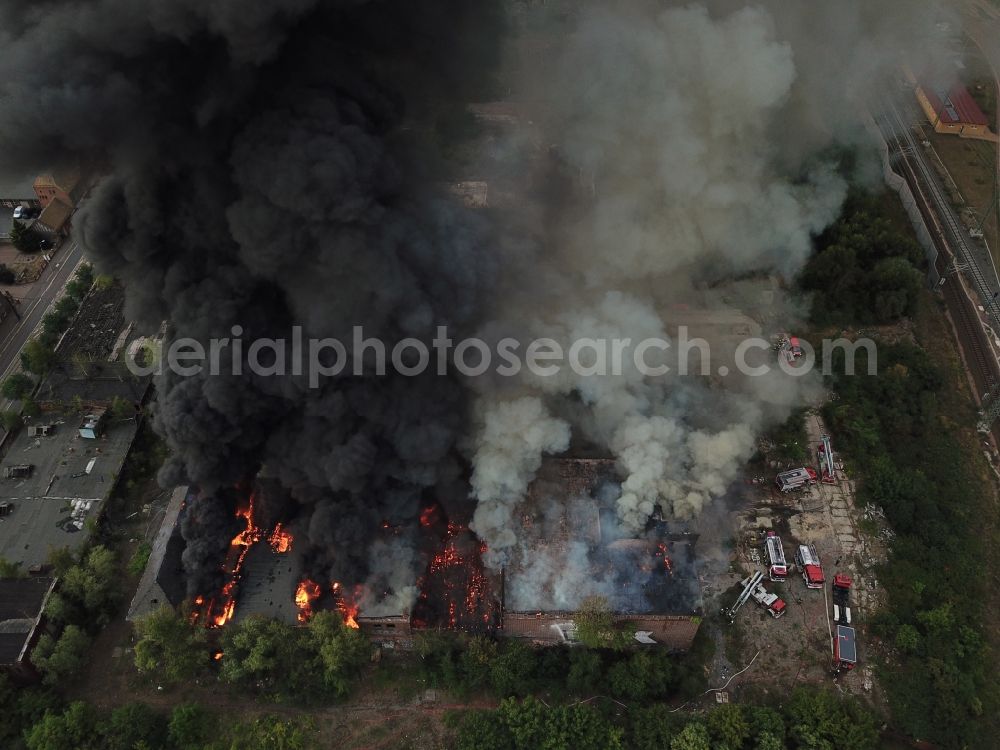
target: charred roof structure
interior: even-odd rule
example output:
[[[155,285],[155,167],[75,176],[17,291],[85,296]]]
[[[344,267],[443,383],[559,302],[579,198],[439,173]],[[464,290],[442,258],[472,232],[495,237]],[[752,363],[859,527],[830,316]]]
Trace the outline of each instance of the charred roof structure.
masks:
[[[153,543],[149,558],[126,617],[129,622],[144,617],[162,606],[177,606],[184,600],[186,589],[181,558],[184,547],[184,541],[180,534],[178,522],[188,496],[197,491],[193,488],[179,487],[172,492],[159,530]]]
[[[543,643],[571,641],[573,613],[587,597],[602,596],[619,621],[628,621],[636,630],[652,632],[652,641],[680,650],[688,648],[697,630],[703,608],[696,567],[695,548],[697,536],[672,529],[668,522],[654,519],[639,537],[621,533],[613,504],[619,490],[614,460],[601,458],[546,458],[519,511],[518,543],[503,574],[503,631],[507,635]]]
[[[56,583],[55,579],[42,577],[0,579],[0,669],[21,677],[29,677],[33,671],[28,660],[29,653],[36,641],[45,605]]]

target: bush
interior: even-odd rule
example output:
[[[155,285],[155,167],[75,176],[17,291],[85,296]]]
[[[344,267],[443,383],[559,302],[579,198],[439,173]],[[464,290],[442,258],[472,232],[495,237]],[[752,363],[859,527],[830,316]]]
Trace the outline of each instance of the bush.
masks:
[[[5,264],[0,264],[0,283],[7,284],[14,284],[16,281],[16,274]]]
[[[195,624],[165,605],[137,622],[135,628],[138,641],[135,648],[135,665],[138,671],[145,674],[155,674],[157,679],[170,684],[192,679],[208,666],[208,651],[205,629]]]
[[[71,296],[65,295],[55,302],[53,309],[58,315],[63,316],[68,320],[74,316],[79,308],[79,302]]]
[[[32,663],[42,672],[44,684],[52,686],[64,684],[79,676],[88,659],[91,641],[85,632],[75,625],[70,624],[66,626],[58,640],[53,639],[49,634],[42,635],[32,654]]]
[[[210,734],[210,718],[201,706],[194,704],[184,704],[175,707],[172,712],[168,727],[168,736],[171,743],[179,750],[202,750]]]
[[[134,576],[140,576],[144,571],[148,562],[152,549],[150,544],[142,541],[136,549],[129,561],[128,566],[129,573]]]
[[[23,418],[18,412],[11,410],[6,410],[0,413],[0,421],[5,431],[10,432],[20,429],[23,425]]]
[[[819,325],[836,325],[888,323],[914,313],[923,285],[924,254],[910,232],[899,229],[886,214],[883,201],[896,199],[888,193],[875,194],[854,189],[848,196],[840,219],[821,234],[817,241],[817,252],[810,258],[799,279],[800,287],[813,293],[812,320]]]
[[[21,353],[22,365],[26,371],[36,375],[45,375],[52,367],[57,359],[53,350],[54,343],[41,337],[28,341]]]
[[[15,373],[7,378],[0,388],[4,397],[13,400],[20,400],[31,394],[34,387],[34,380],[29,376],[23,373]]]
[[[66,601],[67,609],[71,613],[69,620],[94,633],[109,622],[120,601],[121,593],[116,557],[110,549],[102,546],[96,546],[90,550],[80,564],[68,569],[62,578],[59,595]]]

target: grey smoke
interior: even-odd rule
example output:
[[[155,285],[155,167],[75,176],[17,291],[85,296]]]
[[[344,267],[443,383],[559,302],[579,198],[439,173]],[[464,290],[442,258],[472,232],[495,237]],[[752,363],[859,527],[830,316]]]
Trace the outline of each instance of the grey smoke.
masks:
[[[560,22],[560,36],[512,46],[511,59],[522,75],[514,94],[526,112],[520,129],[536,132],[534,140],[518,133],[509,140],[527,164],[543,158],[531,143],[555,144],[573,199],[517,208],[535,222],[530,280],[524,281],[517,262],[506,263],[498,311],[484,333],[517,330],[554,338],[566,348],[576,336],[672,338],[691,315],[675,306],[683,302],[708,313],[692,324],[693,334],[708,339],[717,363],[734,346],[712,321],[754,318],[757,335],[777,335],[798,320],[780,289],[769,288],[763,274],[793,276],[808,258],[813,237],[837,217],[847,184],[823,151],[833,143],[855,143],[860,133],[858,110],[888,75],[916,29],[928,29],[931,13],[903,11],[905,31],[893,28],[885,13],[897,4],[852,2],[822,9],[779,1],[751,6],[728,2],[674,5],[640,0],[628,3],[577,3]],[[787,417],[793,408],[814,401],[822,389],[818,378],[646,378],[628,369],[618,377],[576,377],[566,368],[558,378],[538,378],[524,372],[513,385],[480,393],[473,465],[489,464],[509,430],[495,428],[509,411],[509,391],[541,397],[549,425],[570,424],[574,440],[601,447],[616,456],[622,481],[618,507],[619,520],[630,533],[639,534],[653,513],[688,519],[728,491],[763,428]],[[518,543],[509,527],[496,527],[498,518],[514,518],[541,454],[523,451],[502,494],[484,493],[474,528],[490,544],[492,563],[501,566]],[[522,243],[503,246],[518,261],[526,256]],[[757,281],[733,280],[754,273]],[[850,62],[838,63],[848,49]]]
[[[835,217],[846,186],[821,154],[833,141],[855,138],[853,109],[907,39],[919,39],[927,18],[904,3],[853,1],[831,4],[713,2],[676,8],[660,2],[573,3],[547,45],[513,44],[507,66],[496,70],[505,14],[524,4],[451,0],[245,0],[198,1],[54,0],[0,5],[0,166],[21,174],[80,156],[106,176],[74,220],[76,235],[100,270],[123,279],[130,315],[154,330],[166,318],[172,334],[207,340],[242,325],[245,338],[285,336],[298,323],[306,336],[349,339],[353,324],[389,342],[411,335],[429,340],[441,324],[456,338],[479,331],[486,337],[674,336],[684,302],[737,317],[752,305],[729,299],[736,274],[795,273],[809,252],[811,237]],[[415,580],[424,563],[417,520],[422,506],[437,501],[458,522],[472,521],[499,566],[517,543],[510,521],[542,457],[580,442],[616,454],[623,481],[618,513],[625,528],[638,533],[651,511],[690,516],[727,489],[760,429],[803,401],[817,384],[664,378],[653,382],[628,369],[615,378],[459,382],[456,378],[336,378],[313,390],[305,377],[160,377],[155,424],[173,452],[162,482],[193,481],[204,490],[185,523],[192,594],[218,586],[218,555],[232,537],[229,487],[262,472],[284,491],[267,493],[268,515],[293,516],[309,574],[319,579],[369,583],[365,605],[378,613],[413,603]],[[497,77],[531,112],[516,134],[487,143],[498,183],[525,175],[529,188],[485,215],[464,208],[444,191],[448,129],[469,102],[495,93]],[[527,37],[554,2],[525,11]]]

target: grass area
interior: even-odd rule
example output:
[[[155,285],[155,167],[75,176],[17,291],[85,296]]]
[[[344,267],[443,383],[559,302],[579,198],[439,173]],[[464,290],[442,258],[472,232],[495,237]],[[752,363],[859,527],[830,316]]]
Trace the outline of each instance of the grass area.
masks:
[[[965,43],[963,50],[963,59],[965,67],[961,72],[961,79],[972,97],[986,116],[991,130],[997,132],[996,114],[997,92],[992,69],[982,55],[979,48],[970,40]]]
[[[983,231],[995,261],[1000,267],[1000,235],[998,231],[996,196],[994,188],[997,160],[996,145],[988,142],[961,138],[953,135],[934,133],[927,127],[925,133],[960,191],[967,207],[974,212],[977,225],[984,215]]]

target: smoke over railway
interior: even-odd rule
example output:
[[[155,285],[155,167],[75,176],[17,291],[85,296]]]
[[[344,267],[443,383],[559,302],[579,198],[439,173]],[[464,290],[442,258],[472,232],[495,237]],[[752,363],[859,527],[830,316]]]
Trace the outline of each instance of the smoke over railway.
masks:
[[[0,162],[22,171],[82,157],[106,175],[74,220],[75,234],[99,269],[125,282],[129,315],[152,329],[169,319],[171,335],[199,339],[281,337],[300,324],[306,336],[350,342],[352,325],[389,343],[408,337],[429,341],[441,324],[453,335],[548,337],[567,343],[582,336],[673,337],[675,305],[710,298],[715,309],[739,310],[727,297],[728,279],[753,273],[794,273],[808,253],[810,238],[835,217],[846,186],[821,153],[835,139],[851,138],[850,96],[863,97],[893,42],[913,29],[882,21],[892,3],[849,2],[826,8],[785,3],[713,3],[676,8],[653,2],[575,4],[563,15],[529,3],[377,0],[71,1],[0,4]],[[420,510],[435,502],[487,542],[489,563],[500,566],[515,543],[511,517],[544,454],[561,452],[577,441],[612,452],[624,477],[617,509],[623,527],[637,531],[655,510],[687,517],[727,490],[759,429],[800,401],[802,387],[747,380],[650,379],[630,369],[617,376],[496,379],[426,376],[336,377],[310,389],[307,375],[158,376],[155,425],[172,449],[162,482],[195,481],[205,494],[186,518],[191,593],[218,587],[218,555],[233,533],[231,487],[262,472],[285,491],[266,495],[267,514],[292,517],[312,576],[352,583],[371,582],[373,607],[409,606],[416,574],[426,563],[418,539]],[[465,208],[440,186],[456,176],[456,160],[466,169],[541,172],[528,198],[484,212]],[[522,102],[533,120],[529,132],[496,136],[491,162],[461,155],[467,103],[505,96]],[[826,55],[846,38],[871,55]],[[910,7],[907,24],[922,24]]]

